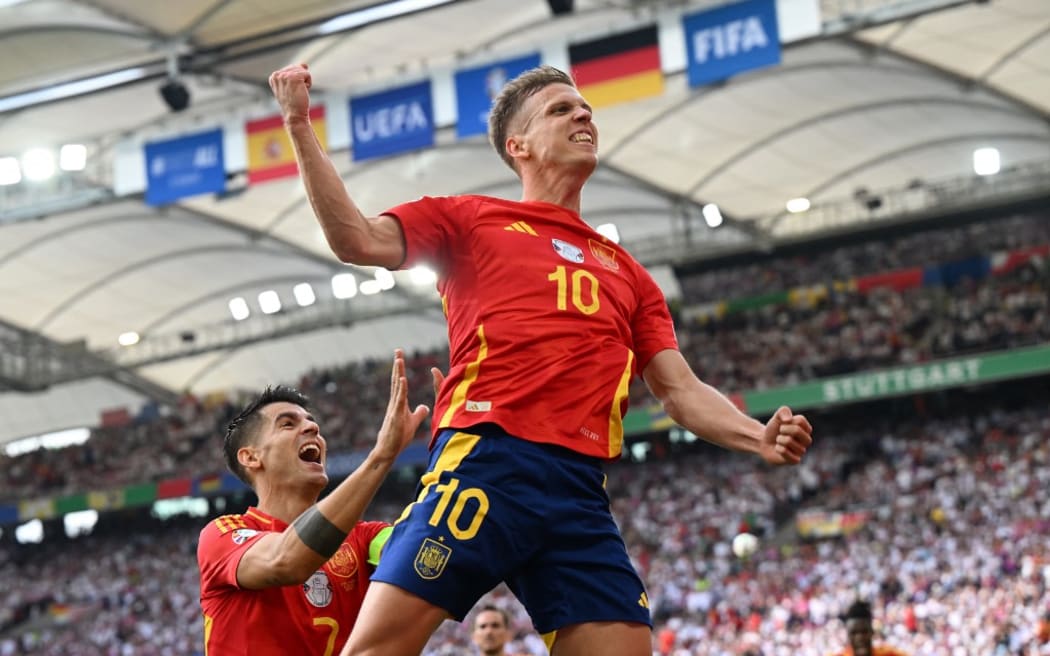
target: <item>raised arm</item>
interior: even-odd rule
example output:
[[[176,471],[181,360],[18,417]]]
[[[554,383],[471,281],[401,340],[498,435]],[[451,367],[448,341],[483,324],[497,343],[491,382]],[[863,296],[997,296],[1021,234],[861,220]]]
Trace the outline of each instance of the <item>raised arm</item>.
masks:
[[[771,464],[798,464],[812,440],[812,427],[803,415],[795,415],[785,406],[780,407],[765,425],[741,412],[732,402],[717,390],[697,378],[679,351],[670,349],[659,352],[647,365],[642,375],[650,389],[674,421],[704,439],[728,449],[755,453]]]
[[[237,581],[242,588],[255,589],[303,583],[332,556],[359,520],[398,456],[413,438],[419,426],[428,413],[428,408],[422,404],[410,413],[407,401],[407,386],[403,354],[399,349],[395,355],[388,408],[374,447],[361,465],[324,498],[305,511],[284,532],[266,534],[244,553],[237,568]]]
[[[269,84],[280,106],[285,127],[291,140],[309,201],[333,252],[341,261],[355,264],[380,266],[390,269],[398,269],[405,257],[404,236],[399,222],[389,215],[369,217],[360,211],[348,193],[341,177],[317,139],[309,120],[309,91],[312,85],[312,78],[305,64],[296,64],[281,69],[270,75]]]

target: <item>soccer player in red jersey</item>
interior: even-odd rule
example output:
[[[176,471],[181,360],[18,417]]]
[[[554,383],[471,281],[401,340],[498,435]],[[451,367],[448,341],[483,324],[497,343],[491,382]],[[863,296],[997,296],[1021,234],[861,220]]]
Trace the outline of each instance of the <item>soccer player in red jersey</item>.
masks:
[[[396,524],[343,655],[398,656],[419,654],[436,627],[447,617],[462,619],[483,594],[503,580],[512,588],[555,656],[648,656],[651,652],[651,623],[646,592],[628,557],[604,488],[603,462],[620,456],[629,382],[639,373],[676,422],[722,447],[754,453],[773,464],[797,464],[812,441],[809,421],[782,406],[765,425],[740,412],[727,398],[695,376],[678,349],[671,318],[662,293],[648,273],[625,250],[590,228],[580,216],[581,189],[597,165],[598,132],[589,106],[566,73],[540,66],[507,83],[490,114],[490,137],[499,155],[523,181],[521,202],[473,195],[420,199],[369,217],[356,206],[309,124],[310,71],[302,64],[275,71],[269,79],[295,150],[308,196],[333,252],[343,261],[396,269],[426,262],[435,268],[448,322],[451,366],[436,403],[430,461],[417,497]]]
[[[205,620],[205,652],[210,656],[273,656],[295,654],[334,655],[346,641],[361,606],[371,573],[391,529],[386,523],[358,521],[396,458],[412,438],[428,411],[425,406],[408,411],[403,353],[395,354],[389,405],[375,445],[363,463],[320,502],[318,497],[329,481],[325,470],[326,444],[302,394],[287,387],[268,388],[232,422],[225,437],[224,452],[229,469],[256,492],[259,504],[243,514],[225,515],[210,522],[201,532],[198,551],[201,586],[201,604]]]
[[[907,654],[889,646],[879,645],[874,645],[874,639],[873,616],[871,606],[866,602],[858,600],[849,607],[844,618],[847,630],[847,635],[850,647],[834,656],[907,656]]]

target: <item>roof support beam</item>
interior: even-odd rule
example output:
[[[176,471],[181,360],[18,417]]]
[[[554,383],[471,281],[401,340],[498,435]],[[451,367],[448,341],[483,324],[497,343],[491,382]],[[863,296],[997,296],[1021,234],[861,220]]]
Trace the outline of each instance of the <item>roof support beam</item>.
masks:
[[[174,404],[178,398],[177,393],[78,345],[63,344],[9,323],[0,320],[0,386],[22,392],[32,392],[44,390],[56,384],[101,376],[107,378],[139,393],[165,404]]]

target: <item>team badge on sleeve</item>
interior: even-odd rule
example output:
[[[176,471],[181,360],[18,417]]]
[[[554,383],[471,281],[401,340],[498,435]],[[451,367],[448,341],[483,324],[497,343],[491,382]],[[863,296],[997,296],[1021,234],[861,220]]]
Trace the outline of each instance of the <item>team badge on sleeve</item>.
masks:
[[[420,577],[429,580],[438,578],[444,571],[451,553],[451,548],[427,537],[422,544],[414,562],[414,569]]]

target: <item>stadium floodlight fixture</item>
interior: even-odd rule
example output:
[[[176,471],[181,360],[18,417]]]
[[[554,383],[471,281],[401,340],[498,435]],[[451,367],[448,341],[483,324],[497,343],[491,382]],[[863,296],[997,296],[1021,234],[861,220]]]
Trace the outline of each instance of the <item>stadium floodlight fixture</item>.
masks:
[[[977,175],[984,176],[994,175],[1000,171],[1001,163],[999,149],[992,147],[982,147],[973,151],[973,165],[974,171]]]
[[[702,214],[707,225],[711,228],[716,228],[723,224],[723,218],[719,208],[715,203],[710,203],[703,206],[702,210]]]
[[[117,340],[120,345],[125,347],[137,344],[140,340],[140,335],[134,331],[128,331],[119,335]]]
[[[340,15],[326,21],[317,27],[317,33],[323,35],[350,30],[381,21],[448,4],[455,0],[396,0],[396,1],[377,4]]]
[[[235,297],[229,301],[228,306],[234,320],[239,321],[246,319],[250,316],[250,310],[246,301],[243,297]]]
[[[598,233],[605,237],[614,243],[620,243],[620,235],[617,226],[612,223],[605,223],[597,226],[595,229]]]
[[[794,198],[787,201],[786,206],[787,211],[794,214],[804,212],[810,209],[811,205],[809,199],[802,197]]]
[[[55,173],[56,169],[56,165],[54,153],[50,149],[42,148],[34,148],[27,151],[23,154],[21,162],[23,174],[28,181],[43,181],[52,177]]]
[[[16,184],[20,182],[22,178],[20,166],[18,160],[13,157],[2,157],[0,160],[0,186],[6,186]]]
[[[59,154],[59,167],[64,171],[81,171],[86,168],[87,150],[86,146],[82,144],[66,144],[61,147]]]
[[[341,273],[333,276],[331,280],[332,290],[333,296],[338,299],[346,299],[354,297],[358,292],[358,288],[355,277],[349,273]]]
[[[281,301],[276,291],[272,290],[265,290],[258,295],[258,301],[261,311],[265,314],[274,314],[278,312],[282,309]]]
[[[437,274],[430,268],[422,265],[418,265],[409,270],[410,279],[418,286],[422,287],[434,284],[437,279]]]
[[[375,295],[382,291],[382,286],[379,280],[371,279],[362,282],[359,287],[360,292],[365,295]]]
[[[66,536],[70,538],[75,538],[81,535],[87,535],[91,533],[98,521],[99,514],[97,510],[91,509],[70,512],[63,516],[63,523]]]
[[[312,287],[309,283],[303,282],[294,286],[293,290],[293,294],[299,306],[304,307],[311,305],[316,301],[316,296]]]
[[[375,279],[378,283],[381,290],[387,290],[392,289],[395,285],[395,280],[392,273],[388,270],[384,268],[377,268],[374,273]]]
[[[43,525],[40,519],[33,519],[15,528],[15,536],[16,542],[20,544],[39,543],[43,542],[44,534]]]

